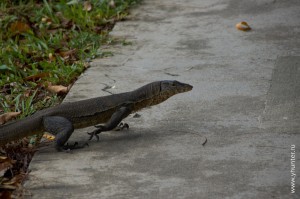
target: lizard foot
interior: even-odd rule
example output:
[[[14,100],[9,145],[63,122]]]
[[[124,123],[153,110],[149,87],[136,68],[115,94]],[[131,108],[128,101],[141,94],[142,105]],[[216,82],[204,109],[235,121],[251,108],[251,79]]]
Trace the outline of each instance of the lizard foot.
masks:
[[[70,145],[67,143],[66,145],[62,146],[58,146],[55,148],[59,151],[70,152],[71,150],[84,148],[85,146],[89,146],[88,143],[78,144],[80,143],[76,142],[72,145]]]
[[[121,122],[118,126],[119,127],[116,127],[115,131],[120,131],[124,129],[125,127],[128,131],[129,127],[130,126],[126,123]]]
[[[86,133],[90,135],[90,136],[88,140],[90,140],[88,141],[92,140],[93,137],[96,137],[97,141],[99,141],[99,138],[98,133],[99,135],[102,131],[102,126],[100,125],[95,126],[97,129],[92,132],[88,132]]]

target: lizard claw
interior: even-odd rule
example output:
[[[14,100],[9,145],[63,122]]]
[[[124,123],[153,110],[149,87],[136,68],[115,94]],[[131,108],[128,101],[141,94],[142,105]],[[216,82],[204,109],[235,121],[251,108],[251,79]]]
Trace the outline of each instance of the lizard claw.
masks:
[[[93,137],[96,137],[97,141],[99,141],[99,136],[93,132],[87,132],[88,135],[90,135],[89,140],[88,138],[89,141],[93,139]]]
[[[129,128],[129,125],[126,123],[121,122],[115,130],[118,131],[120,131],[124,129],[125,127],[128,131]]]
[[[71,150],[83,148],[86,146],[89,146],[88,143],[80,144],[77,142],[76,141],[73,145],[69,145],[68,142],[66,145],[62,146],[58,146],[56,147],[58,151],[63,151],[68,153],[72,151]]]
[[[96,137],[97,141],[99,141],[99,136],[97,135],[101,133],[101,130],[99,129],[97,129],[92,132],[87,132],[88,135],[90,135],[89,140],[88,138],[89,141],[92,140],[93,137]]]

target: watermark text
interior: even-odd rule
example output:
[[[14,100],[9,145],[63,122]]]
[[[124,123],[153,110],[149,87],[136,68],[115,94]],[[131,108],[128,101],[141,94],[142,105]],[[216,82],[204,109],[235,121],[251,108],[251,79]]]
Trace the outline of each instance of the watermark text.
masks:
[[[296,147],[295,145],[291,145],[291,171],[290,169],[291,177],[291,193],[294,194],[296,190],[295,191],[296,184],[295,180],[296,182]]]

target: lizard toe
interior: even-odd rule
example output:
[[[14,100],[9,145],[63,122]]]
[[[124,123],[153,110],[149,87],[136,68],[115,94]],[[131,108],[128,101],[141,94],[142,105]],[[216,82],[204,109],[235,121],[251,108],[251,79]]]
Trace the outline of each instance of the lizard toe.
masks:
[[[61,146],[56,147],[58,151],[61,151],[69,153],[70,152],[75,149],[80,149],[86,147],[84,146],[89,146],[88,143],[79,144],[78,142],[74,142],[74,144],[72,145],[67,144],[69,143],[65,144],[67,145]]]
[[[128,130],[129,129],[129,125],[126,123],[121,122],[115,130],[116,131],[120,131],[126,128]]]
[[[97,132],[97,130],[96,130],[92,132],[87,132],[88,135],[90,135],[89,140],[88,138],[89,141],[93,139],[93,137],[96,137],[97,141],[99,141],[99,137],[100,136],[96,135],[102,132]]]

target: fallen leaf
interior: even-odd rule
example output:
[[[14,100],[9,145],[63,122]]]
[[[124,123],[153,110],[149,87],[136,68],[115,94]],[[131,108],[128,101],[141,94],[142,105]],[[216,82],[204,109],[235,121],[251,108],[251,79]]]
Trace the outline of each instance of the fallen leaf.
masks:
[[[0,162],[1,164],[3,160],[5,161],[9,158],[5,156],[0,156]]]
[[[0,198],[5,199],[11,199],[12,197],[11,196],[12,192],[8,190],[2,190],[0,194]],[[13,188],[12,190],[14,190]]]
[[[12,185],[17,186],[21,183],[24,178],[25,174],[23,173],[21,173],[15,176],[11,179],[9,181],[1,183],[4,185]]]
[[[20,21],[17,21],[13,22],[10,26],[10,31],[15,34],[25,33],[26,32],[30,31],[31,28],[30,27],[28,24]]]
[[[9,158],[5,156],[0,156],[0,171],[5,170],[6,170],[11,167],[12,167],[14,162]]]
[[[48,56],[50,61],[55,61],[55,56],[51,53],[50,52]]]
[[[114,0],[110,0],[109,5],[109,7],[114,8],[116,7],[115,2]]]
[[[247,31],[251,30],[251,28],[248,24],[247,22],[243,21],[238,23],[237,22],[236,27],[237,29],[243,31]]]
[[[0,116],[0,124],[3,124],[16,117],[22,113],[20,112],[8,112],[6,113],[5,113],[1,115]]]
[[[69,29],[73,27],[74,23],[74,21],[66,18],[65,17],[61,12],[56,12],[56,13],[55,15],[59,18],[61,26],[62,27],[58,27],[60,28],[63,27],[61,28]]]
[[[51,140],[51,141],[55,139],[55,136],[51,134],[46,132],[46,133],[43,134],[43,138],[48,139],[46,140]]]
[[[73,55],[75,55],[75,54],[77,50],[76,48],[71,50],[65,51],[59,51],[58,53],[62,58],[66,59]]]
[[[29,77],[24,78],[25,80],[30,81],[36,82],[36,81],[41,79],[45,77],[49,77],[50,75],[50,73],[48,72],[42,72],[44,73],[39,73],[35,75],[27,76]]]
[[[69,88],[62,85],[48,85],[47,90],[53,93],[60,94],[64,94],[68,92]]]
[[[31,90],[26,90],[24,94],[23,93],[24,97],[28,98],[31,94],[32,93]]]
[[[87,11],[91,11],[92,9],[92,5],[89,1],[85,1],[83,4],[83,10]]]
[[[71,29],[74,25],[74,21],[72,20],[64,19],[64,17],[61,23],[61,26],[66,29]]]
[[[42,20],[42,22],[48,24],[46,25],[51,25],[52,23],[52,22],[51,18],[48,17],[44,17],[40,20]]]
[[[84,62],[84,64],[83,64],[85,69],[89,68],[91,66],[89,62]]]

